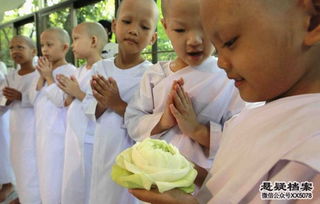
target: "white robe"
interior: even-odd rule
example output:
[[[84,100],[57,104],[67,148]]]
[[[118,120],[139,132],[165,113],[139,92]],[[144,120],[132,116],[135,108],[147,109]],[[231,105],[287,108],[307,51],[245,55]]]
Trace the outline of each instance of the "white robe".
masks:
[[[9,183],[13,183],[13,174],[11,166],[9,159],[9,114],[10,114],[6,107],[0,106],[0,186],[3,184]],[[4,80],[5,82],[5,75],[0,69],[0,85]]]
[[[263,180],[266,181],[275,179],[279,181],[299,181],[301,178],[294,176],[302,167],[280,169],[285,172],[278,171],[280,168],[285,167],[302,165],[317,173],[320,177],[320,127],[319,123],[320,107],[320,94],[307,94],[288,97],[277,100],[256,108],[245,110],[235,117],[226,123],[221,143],[212,168],[206,184],[200,192],[198,196],[200,203],[265,203],[259,199],[260,197],[259,186]],[[320,182],[313,184],[318,187],[313,192],[319,192]],[[305,175],[306,179],[310,175]],[[276,175],[280,173],[283,175]]]
[[[21,203],[26,204],[36,204],[41,203],[40,198],[38,179],[38,173],[36,161],[36,143],[34,129],[35,122],[34,121],[34,112],[32,103],[34,99],[30,93],[33,82],[37,79],[39,75],[36,71],[22,76],[18,74],[18,70],[14,70],[8,74],[7,77],[9,84],[9,86],[18,90],[22,93],[22,101],[15,101],[9,105],[10,113],[9,129],[11,138],[10,145],[10,155],[12,167],[16,178],[16,188]],[[0,86],[0,91],[7,85],[3,83]],[[3,96],[1,91],[0,96],[0,101]]]
[[[61,203],[61,194],[62,178],[64,155],[65,131],[65,122],[67,109],[64,105],[64,103],[66,96],[62,90],[58,87],[56,83],[50,85],[46,85],[39,91],[34,104],[36,127],[37,162],[39,173],[39,182],[41,199],[43,204],[56,204]],[[63,65],[53,70],[53,76],[55,81],[57,74],[62,74],[66,76],[70,76],[75,74],[76,70],[74,66],[69,64]]]
[[[90,204],[120,204],[124,203],[128,204],[133,203],[137,203],[137,200],[124,188],[113,182],[111,178],[111,170],[117,155],[125,149],[131,146],[134,142],[129,137],[125,128],[123,118],[113,111],[111,110],[106,110],[99,118],[97,121],[95,136],[91,189],[90,200]],[[94,69],[95,73],[98,73],[106,78],[111,77],[117,82],[121,98],[128,103],[137,88],[138,88],[140,80],[145,70],[152,65],[150,62],[146,61],[129,69],[120,69],[115,66],[114,61],[114,57],[110,59],[101,61]],[[87,113],[89,117],[95,118],[95,111],[97,103],[92,94],[88,93],[86,98],[88,106]]]
[[[67,114],[67,122],[65,150],[65,164],[63,174],[62,199],[62,204],[87,204],[89,199],[90,181],[91,175],[90,168],[91,170],[90,146],[92,146],[95,127],[95,121],[90,119],[85,115],[84,108],[84,103],[79,100],[75,99],[69,107]],[[87,92],[90,87],[90,82],[92,74],[92,70],[88,70],[84,67],[78,69],[76,77],[83,92]],[[84,154],[89,151],[89,156]]]
[[[161,62],[148,69],[141,82],[139,91],[130,102],[125,113],[125,120],[129,135],[136,141],[140,141],[150,136],[152,130],[159,121],[163,113],[167,98],[172,86],[173,81],[182,78],[184,79],[184,89],[190,96],[199,122],[206,125],[210,125],[210,144],[209,155],[200,144],[183,134],[177,125],[170,129],[152,137],[166,140],[177,147],[183,155],[196,164],[204,168],[211,168],[212,160],[219,145],[222,128],[225,121],[238,112],[244,107],[244,103],[241,99],[237,90],[234,86],[232,81],[228,79],[224,71],[217,67],[217,62],[214,57],[210,57],[200,65],[196,67],[187,67],[176,72],[172,72],[169,67],[170,62]]]

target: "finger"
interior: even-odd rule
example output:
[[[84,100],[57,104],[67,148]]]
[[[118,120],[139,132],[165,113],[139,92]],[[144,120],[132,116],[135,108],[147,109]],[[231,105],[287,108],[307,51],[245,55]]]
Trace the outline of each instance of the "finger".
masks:
[[[183,106],[187,105],[188,101],[187,103],[186,95],[186,91],[185,93],[184,90],[182,86],[178,85],[177,86],[177,94],[178,94],[181,101],[182,105],[185,105]]]
[[[72,75],[70,78],[72,81],[77,82],[77,81],[76,77]]]
[[[93,90],[97,91],[98,93],[103,94],[104,90],[107,90],[102,87],[101,86],[99,83],[98,84],[96,80],[94,81],[93,82]]]
[[[94,81],[96,81],[98,85],[100,85],[102,88],[107,89],[105,88],[110,87],[110,83],[102,76],[100,76]]]
[[[134,196],[140,200],[151,203],[153,200],[156,195],[157,197],[157,193],[152,191],[143,190],[139,189],[129,189],[129,192]]]
[[[176,107],[172,104],[169,106],[170,110],[170,111],[176,120],[179,121],[181,119],[182,115]]]
[[[184,79],[182,77],[176,82],[181,86],[185,85],[184,84]]]
[[[93,91],[93,95],[98,102],[102,104],[104,104],[104,96],[102,95],[98,92],[94,90]]]
[[[109,77],[109,80],[110,86],[114,89],[118,90],[117,82],[111,77]]]
[[[182,108],[183,110],[185,106],[184,105],[181,98],[180,97],[180,96],[177,92],[176,90],[174,93],[173,91],[173,102],[175,106],[178,110],[182,111]]]

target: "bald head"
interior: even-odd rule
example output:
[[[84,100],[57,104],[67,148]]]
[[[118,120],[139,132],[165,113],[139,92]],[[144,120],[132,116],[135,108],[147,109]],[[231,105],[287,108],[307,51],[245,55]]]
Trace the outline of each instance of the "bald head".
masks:
[[[141,8],[141,12],[143,12],[143,8],[147,8],[149,10],[147,11],[152,11],[153,15],[153,21],[155,25],[155,29],[159,18],[159,11],[157,5],[154,0],[122,0],[119,6],[116,16],[117,19],[121,13],[122,13],[124,9],[129,9],[133,7],[134,6],[139,7]]]
[[[56,34],[59,41],[63,43],[64,44],[68,44],[69,46],[71,39],[70,41],[70,37],[67,31],[61,28],[50,28],[48,29],[47,29],[43,32],[51,32]]]
[[[79,24],[77,27],[83,28],[87,34],[91,37],[95,36],[97,39],[98,43],[97,43],[99,51],[102,51],[103,48],[108,41],[108,37],[105,31],[105,30],[101,24],[94,22],[86,22]]]
[[[11,40],[11,41],[17,39],[24,41],[31,49],[36,49],[36,46],[33,40],[28,37],[20,35],[18,35],[14,36]]]

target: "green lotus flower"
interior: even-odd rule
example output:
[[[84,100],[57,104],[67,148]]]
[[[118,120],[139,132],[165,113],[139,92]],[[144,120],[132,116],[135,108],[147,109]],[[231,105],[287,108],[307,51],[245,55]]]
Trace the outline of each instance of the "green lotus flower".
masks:
[[[180,154],[177,148],[167,143],[163,140],[151,139],[147,139],[139,143],[139,142],[124,151],[117,156],[116,161],[112,168],[112,179],[121,186],[128,188],[142,188],[148,190],[156,186],[161,193],[176,188],[178,188],[187,193],[193,192],[195,187],[193,183],[198,172],[193,168],[193,164],[189,162],[186,158]]]

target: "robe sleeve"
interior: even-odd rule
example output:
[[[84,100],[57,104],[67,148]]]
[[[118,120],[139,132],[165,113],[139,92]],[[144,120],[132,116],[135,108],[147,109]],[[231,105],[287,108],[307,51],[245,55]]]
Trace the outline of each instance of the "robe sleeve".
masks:
[[[231,118],[236,115],[245,107],[245,103],[241,98],[238,91],[234,88],[233,91],[232,96],[228,103],[226,107],[222,118],[219,124],[212,121],[210,121],[210,146],[208,159],[214,159],[214,157],[218,150],[220,143],[222,135],[224,124]]]
[[[92,91],[91,87],[88,87],[87,91],[86,89],[86,95],[82,102],[82,109],[87,117],[89,118],[89,120],[95,121],[96,119],[95,114],[97,103],[97,102],[92,93]]]
[[[55,84],[57,83],[54,83],[48,86],[49,87],[44,87],[45,91],[44,89],[46,95],[51,102],[58,107],[64,107],[64,102],[66,98],[66,94]]]
[[[65,93],[57,86],[56,81],[54,81],[56,82],[44,88],[45,93],[48,98],[55,106],[60,107],[58,108],[64,107],[64,103],[67,97],[67,94]],[[60,73],[64,75],[68,77],[69,77],[75,74],[76,73],[76,69],[72,66],[71,66],[67,68],[64,68],[63,72]],[[55,76],[54,77],[55,79]]]
[[[4,89],[6,85],[5,78],[4,73],[3,75],[0,71],[0,107],[4,107],[7,100],[6,99],[4,95],[3,94],[3,89]]]
[[[156,125],[159,121],[162,115],[162,112],[155,113],[153,112],[154,106],[154,101],[152,92],[153,86],[151,82],[152,74],[145,73],[141,80],[139,89],[135,93],[134,97],[130,101],[126,109],[125,116],[125,126],[127,127],[128,133],[131,138],[136,141],[141,141],[151,136],[151,132]],[[154,138],[158,138],[161,134],[153,135]]]

